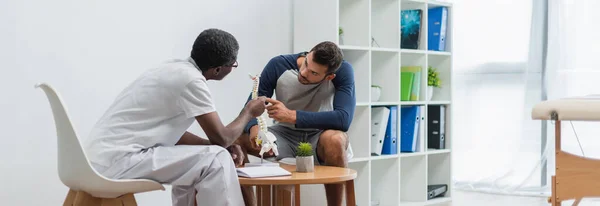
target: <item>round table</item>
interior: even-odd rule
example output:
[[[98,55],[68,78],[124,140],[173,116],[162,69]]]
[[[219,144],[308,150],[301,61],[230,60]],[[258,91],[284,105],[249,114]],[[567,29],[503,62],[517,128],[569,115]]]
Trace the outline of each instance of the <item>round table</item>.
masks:
[[[315,165],[313,172],[308,173],[296,172],[296,166],[280,163],[280,167],[292,173],[292,176],[265,177],[263,178],[251,178],[239,177],[240,184],[246,186],[256,186],[256,194],[258,206],[265,205],[271,205],[271,201],[275,203],[274,205],[285,205],[283,206],[293,205],[300,206],[300,185],[311,184],[320,184],[341,183],[345,183],[346,199],[346,204],[348,205],[355,206],[355,199],[354,180],[357,176],[357,172],[353,169],[336,167]]]

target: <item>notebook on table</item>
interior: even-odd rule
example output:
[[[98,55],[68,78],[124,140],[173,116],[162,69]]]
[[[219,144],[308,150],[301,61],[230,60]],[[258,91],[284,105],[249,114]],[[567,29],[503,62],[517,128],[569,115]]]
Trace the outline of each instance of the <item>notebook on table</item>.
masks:
[[[254,166],[250,167],[236,168],[238,176],[242,177],[253,178],[267,177],[286,176],[290,176],[291,174],[290,172],[278,166]]]

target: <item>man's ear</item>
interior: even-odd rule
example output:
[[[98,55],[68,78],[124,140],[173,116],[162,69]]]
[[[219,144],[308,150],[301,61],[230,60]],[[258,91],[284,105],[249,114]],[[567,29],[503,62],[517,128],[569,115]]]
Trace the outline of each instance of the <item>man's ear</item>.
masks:
[[[326,78],[327,80],[331,80],[335,78],[336,76],[336,74],[329,74]]]

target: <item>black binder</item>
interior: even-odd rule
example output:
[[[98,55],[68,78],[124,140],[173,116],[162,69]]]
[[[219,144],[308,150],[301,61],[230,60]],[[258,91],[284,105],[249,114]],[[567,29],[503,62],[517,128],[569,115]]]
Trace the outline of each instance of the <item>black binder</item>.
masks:
[[[428,105],[428,115],[427,119],[428,129],[427,135],[428,140],[427,144],[428,148],[435,149],[445,149],[445,119],[446,105]]]
[[[446,184],[434,184],[432,185],[428,185],[428,195],[427,199],[429,200],[438,197],[443,197],[447,191],[448,189],[448,185]]]

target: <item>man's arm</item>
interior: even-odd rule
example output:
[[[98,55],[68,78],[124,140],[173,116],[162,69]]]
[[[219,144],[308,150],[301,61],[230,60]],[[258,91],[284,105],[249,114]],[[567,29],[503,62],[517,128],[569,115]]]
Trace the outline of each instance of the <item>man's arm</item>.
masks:
[[[201,79],[197,79],[187,84],[180,95],[180,97],[177,102],[187,117],[196,119],[206,134],[210,142],[210,143],[224,147],[229,147],[237,137],[241,135],[244,127],[250,119],[263,113],[265,109],[265,105],[264,104],[265,98],[263,97],[250,101],[234,121],[228,125],[224,126],[212,102],[212,98],[205,80]]]
[[[211,145],[211,142],[208,140],[200,137],[192,133],[186,131],[182,136],[178,142],[177,141],[176,145]]]
[[[333,111],[319,112],[312,112],[296,110],[296,119],[295,123],[297,128],[307,128],[330,129],[334,129],[346,132],[349,128],[353,118],[356,105],[355,89],[353,68],[349,63],[345,62],[339,70],[334,79],[332,80],[336,88],[336,90],[333,102]]]
[[[244,109],[238,116],[235,120],[226,126],[223,125],[219,116],[217,112],[213,112],[209,113],[196,117],[196,119],[208,137],[209,141],[214,144],[219,145],[223,147],[227,147],[231,145],[242,133],[246,125],[253,117],[248,110],[249,109]]]
[[[273,57],[267,64],[264,68],[259,79],[259,83],[258,96],[264,96],[270,99],[273,95],[275,87],[276,89],[277,80],[281,74],[285,71],[285,67],[279,67],[279,61],[283,61],[278,57]],[[252,118],[247,124],[244,129],[244,133],[249,133],[251,127],[258,124],[256,118]],[[250,94],[247,100],[246,104],[251,100],[252,94]]]

